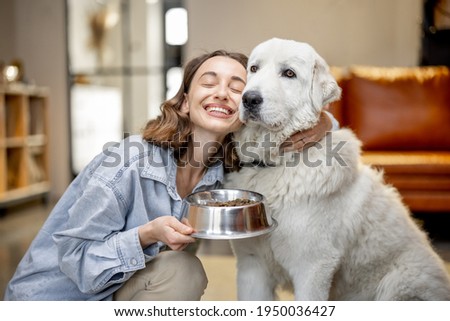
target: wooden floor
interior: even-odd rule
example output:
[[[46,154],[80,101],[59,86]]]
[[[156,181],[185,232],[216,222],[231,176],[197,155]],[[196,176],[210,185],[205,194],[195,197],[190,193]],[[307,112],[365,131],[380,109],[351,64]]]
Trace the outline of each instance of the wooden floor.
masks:
[[[17,265],[50,212],[53,204],[32,203],[9,210],[0,217],[0,298],[3,299],[5,286],[13,274]],[[219,301],[236,300],[236,262],[227,241],[214,241],[202,240],[199,244],[198,255],[203,264],[209,279],[208,286],[202,300]],[[430,236],[434,241],[434,245],[437,251],[446,262],[450,274],[450,231],[447,217],[442,220],[443,216],[435,216],[440,214],[431,214],[421,216],[425,221],[425,228],[430,230]],[[280,300],[292,300],[292,294],[280,291],[279,294]]]

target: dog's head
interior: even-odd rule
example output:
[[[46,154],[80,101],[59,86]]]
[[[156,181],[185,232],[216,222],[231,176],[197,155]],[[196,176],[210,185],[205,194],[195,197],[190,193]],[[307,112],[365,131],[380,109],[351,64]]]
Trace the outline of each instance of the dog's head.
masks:
[[[251,143],[258,147],[268,143],[278,146],[293,133],[311,128],[318,122],[321,111],[324,106],[340,98],[341,92],[325,61],[309,44],[288,40],[274,38],[260,44],[254,48],[250,55],[248,63],[247,85],[244,90],[241,103],[239,108],[241,121],[246,124],[235,136],[235,140],[242,144]],[[253,155],[258,154],[259,159],[267,159],[267,149],[255,147]],[[242,161],[250,161],[250,157],[238,152]]]
[[[274,38],[256,46],[249,56],[247,82],[240,107],[240,119],[249,126],[262,126],[273,132],[283,131],[284,136],[313,127],[317,123],[322,107],[340,98],[341,91],[324,60],[309,44],[288,40]]]

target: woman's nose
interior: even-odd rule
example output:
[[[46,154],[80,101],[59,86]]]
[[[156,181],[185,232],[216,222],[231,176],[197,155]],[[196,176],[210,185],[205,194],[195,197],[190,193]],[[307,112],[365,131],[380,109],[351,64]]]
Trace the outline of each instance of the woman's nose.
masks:
[[[218,88],[217,89],[216,94],[217,98],[222,99],[227,99],[228,97],[228,90],[227,86],[221,85],[216,87]]]

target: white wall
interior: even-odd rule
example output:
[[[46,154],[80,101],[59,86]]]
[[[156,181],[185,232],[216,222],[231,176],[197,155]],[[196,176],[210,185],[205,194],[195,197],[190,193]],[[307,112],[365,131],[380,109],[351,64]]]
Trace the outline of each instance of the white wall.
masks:
[[[14,35],[14,28],[10,27],[14,24],[13,5],[13,0],[0,0],[0,63],[9,63],[14,57],[15,38]]]
[[[189,42],[185,51],[187,58],[202,52],[222,48],[239,51],[248,54],[256,44],[272,37],[287,38],[310,43],[332,65],[344,66],[354,64],[366,64],[390,66],[395,65],[409,66],[417,64],[420,45],[421,0],[273,0],[184,0],[189,13]]]

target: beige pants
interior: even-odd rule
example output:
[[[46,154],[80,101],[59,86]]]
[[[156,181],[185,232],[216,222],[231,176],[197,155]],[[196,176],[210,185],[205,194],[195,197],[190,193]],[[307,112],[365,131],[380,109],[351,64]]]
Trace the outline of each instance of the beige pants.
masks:
[[[190,301],[199,300],[204,293],[208,282],[206,274],[200,260],[195,256],[189,253],[181,251],[166,251],[158,254],[154,259],[149,262],[145,268],[136,272],[114,295],[114,300],[121,301],[177,301],[175,300]]]

